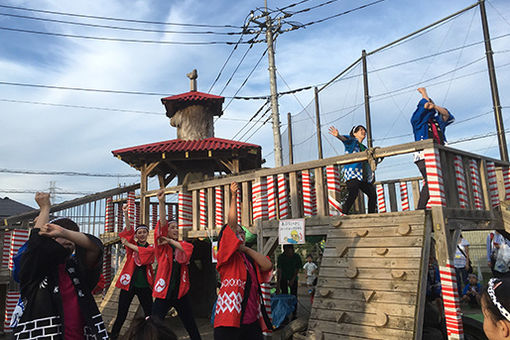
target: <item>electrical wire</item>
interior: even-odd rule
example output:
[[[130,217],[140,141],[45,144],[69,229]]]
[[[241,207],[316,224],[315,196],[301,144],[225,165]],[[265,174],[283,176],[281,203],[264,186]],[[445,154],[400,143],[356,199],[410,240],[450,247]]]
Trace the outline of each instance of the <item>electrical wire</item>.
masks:
[[[155,40],[133,39],[116,38],[108,37],[94,36],[90,36],[70,34],[50,32],[46,32],[24,29],[12,28],[0,26],[0,30],[41,35],[56,36],[62,37],[83,39],[116,42],[134,43],[153,44],[176,45],[222,45],[220,44],[233,45],[237,42],[229,41],[198,41],[194,42],[190,41],[175,41]],[[260,41],[252,41],[256,43]],[[240,42],[243,43],[250,43],[248,42]]]
[[[19,15],[7,13],[0,13],[0,16],[4,16],[17,18],[24,19],[55,23],[72,25],[79,26],[99,28],[103,28],[107,29],[129,31],[140,32],[159,33],[182,34],[188,34],[203,35],[207,34],[214,35],[236,35],[243,34],[243,32],[225,32],[203,31],[180,31],[147,29],[141,28],[124,27],[107,25],[93,24],[62,20],[53,19],[36,17],[31,16]]]
[[[134,177],[138,178],[141,175],[135,174],[126,174],[104,173],[91,173],[85,172],[63,171],[53,171],[31,170],[26,170],[12,169],[0,168],[0,173],[19,174],[44,175],[53,175],[72,176],[95,177],[116,177],[116,178],[120,177],[124,178],[129,177]]]
[[[239,38],[238,42],[235,44],[232,50],[222,66],[217,76],[214,81],[210,87],[208,91],[208,93],[210,93],[221,76],[221,75],[227,64],[238,47],[240,42],[242,41],[243,36],[242,34]]]
[[[234,140],[239,135],[242,130],[249,125],[249,123],[253,121],[264,108],[269,102],[269,100],[266,100],[263,104],[248,121],[245,125],[242,126],[240,130],[237,131],[235,135],[230,139]]]
[[[46,10],[37,9],[17,6],[1,5],[0,4],[0,8],[5,8],[26,11],[58,15],[75,17],[104,20],[113,21],[148,24],[159,25],[177,26],[192,27],[201,27],[224,28],[243,28],[243,27],[232,25],[220,25],[198,24],[168,22],[151,21],[145,20],[128,19],[111,17],[109,17],[88,15],[72,13]]]

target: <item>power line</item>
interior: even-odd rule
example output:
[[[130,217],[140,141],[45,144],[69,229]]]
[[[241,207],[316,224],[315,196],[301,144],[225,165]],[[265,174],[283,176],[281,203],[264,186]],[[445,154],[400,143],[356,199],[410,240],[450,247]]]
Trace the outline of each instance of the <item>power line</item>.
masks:
[[[6,8],[18,10],[34,12],[50,14],[75,17],[94,19],[114,21],[136,23],[148,24],[159,25],[178,26],[191,27],[201,27],[224,28],[243,28],[243,27],[231,25],[221,25],[199,24],[182,23],[168,22],[150,21],[144,20],[128,19],[111,17],[97,16],[80,14],[37,9],[16,6],[0,5],[1,8]]]
[[[128,177],[134,177],[138,178],[140,176],[137,174],[126,174],[104,173],[91,173],[85,172],[63,171],[53,171],[31,170],[26,170],[12,169],[0,168],[0,173],[20,174],[43,175],[54,175],[73,176],[96,177],[116,177],[114,178],[123,177],[121,178]]]
[[[132,39],[114,38],[110,37],[90,36],[69,34],[50,32],[46,32],[31,30],[23,29],[11,28],[0,26],[0,30],[3,30],[16,32],[33,34],[55,36],[93,40],[106,41],[120,42],[135,43],[154,44],[175,45],[222,45],[220,44],[233,45],[237,42],[227,41],[198,41],[194,42],[188,41],[174,41],[154,40]],[[251,43],[249,42],[240,42],[243,43]],[[252,41],[255,43],[260,41]]]
[[[41,190],[27,189],[23,190],[19,189],[0,189],[1,194],[2,193],[6,193],[27,194],[34,194],[34,193],[47,191],[48,189]],[[87,195],[94,194],[94,192],[88,192],[84,191],[78,192],[59,191],[54,193],[56,195]]]
[[[269,102],[269,100],[266,100],[266,101],[255,113],[248,121],[245,125],[242,126],[240,130],[238,130],[238,132],[230,139],[234,140],[241,131],[244,130],[245,127],[249,125],[250,122],[252,122],[252,120],[258,116],[258,115],[264,108]]]
[[[232,56],[236,50],[238,48],[239,44],[242,40],[243,35],[242,34],[239,38],[238,42],[235,44],[232,50],[222,66],[217,76],[214,81],[210,87],[208,91],[208,93],[211,93],[212,90],[215,85],[219,79],[224,69]]]
[[[124,27],[107,25],[93,24],[62,20],[53,19],[36,17],[31,16],[19,15],[7,13],[0,13],[0,16],[4,16],[25,19],[47,22],[80,26],[99,28],[103,28],[116,30],[131,31],[138,32],[161,33],[188,34],[205,35],[203,34],[220,35],[236,35],[243,34],[243,32],[225,32],[203,31],[180,31],[148,29],[140,28]]]

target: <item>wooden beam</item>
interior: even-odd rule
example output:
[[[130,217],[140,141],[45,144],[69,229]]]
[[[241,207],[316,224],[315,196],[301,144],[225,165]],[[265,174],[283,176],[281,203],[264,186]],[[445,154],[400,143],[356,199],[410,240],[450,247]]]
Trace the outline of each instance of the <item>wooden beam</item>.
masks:
[[[299,198],[298,180],[297,177],[298,176],[296,172],[293,172],[289,173],[289,187],[291,211],[291,214],[292,218],[297,218],[302,217],[302,199]]]
[[[389,185],[388,183],[388,188],[390,204],[390,208],[392,212],[394,212],[398,211],[398,207],[396,198],[396,194],[395,183],[390,183]]]
[[[324,179],[323,168],[315,168],[314,170],[315,186],[316,194],[317,214],[323,216],[328,215],[328,210],[326,196]]]
[[[241,223],[242,225],[247,227],[247,226],[251,225],[250,213],[251,197],[250,193],[249,182],[243,182],[241,185],[242,192],[241,213]]]

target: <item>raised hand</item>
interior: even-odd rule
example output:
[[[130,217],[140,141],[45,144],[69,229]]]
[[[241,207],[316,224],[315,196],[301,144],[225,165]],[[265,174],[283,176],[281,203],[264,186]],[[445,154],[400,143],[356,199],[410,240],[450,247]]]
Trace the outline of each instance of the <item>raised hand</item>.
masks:
[[[236,182],[232,182],[230,186],[230,190],[231,194],[237,194],[239,187],[238,183]]]
[[[166,193],[165,195],[165,190],[162,188],[157,191],[157,197],[159,201],[164,201],[165,199]]]
[[[127,203],[124,203],[122,207],[122,211],[125,213],[128,213],[129,208]]]
[[[50,202],[50,194],[48,193],[41,192],[37,192],[35,196],[35,201],[36,201],[40,208],[46,207],[50,207],[51,203]]]
[[[45,223],[40,229],[39,234],[43,236],[54,238],[60,237],[64,237],[65,238],[66,229],[56,224]]]
[[[338,137],[339,136],[339,132],[338,131],[334,126],[330,126],[329,129],[329,133],[335,137]]]

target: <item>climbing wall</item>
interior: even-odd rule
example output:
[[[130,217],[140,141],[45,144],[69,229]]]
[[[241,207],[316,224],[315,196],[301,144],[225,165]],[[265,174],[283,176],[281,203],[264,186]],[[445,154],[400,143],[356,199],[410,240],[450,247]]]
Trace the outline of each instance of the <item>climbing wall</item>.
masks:
[[[425,212],[421,211],[400,212],[372,215],[346,216],[334,220],[327,236],[325,249],[321,264],[317,289],[310,317],[308,334],[316,339],[421,339],[422,311],[417,307],[424,299],[427,261],[431,227]]]

